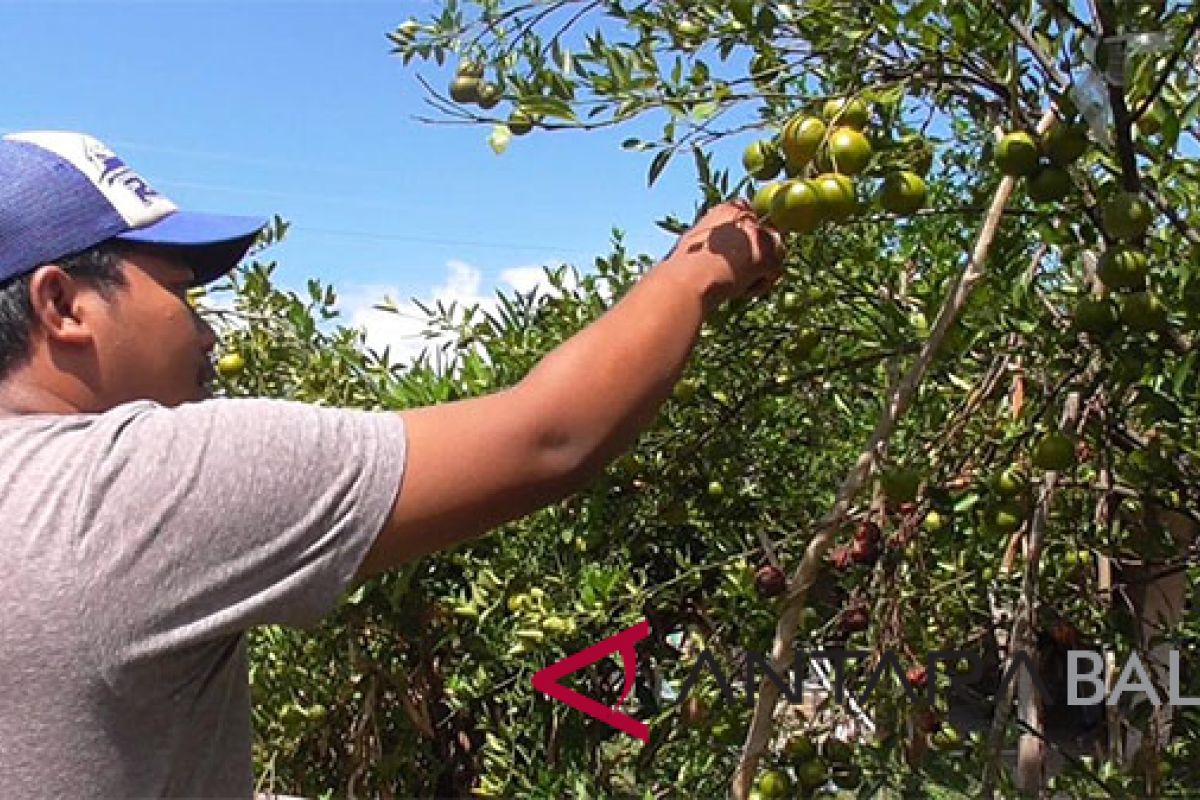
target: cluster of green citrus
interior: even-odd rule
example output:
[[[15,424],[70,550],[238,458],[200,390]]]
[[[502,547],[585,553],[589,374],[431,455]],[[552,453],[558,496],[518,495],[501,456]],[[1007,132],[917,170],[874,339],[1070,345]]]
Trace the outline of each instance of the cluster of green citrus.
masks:
[[[840,789],[853,790],[860,785],[862,778],[861,770],[851,762],[853,748],[850,744],[830,736],[819,744],[804,733],[791,736],[784,745],[781,754],[787,763],[764,771],[758,779],[750,797],[762,800],[810,796],[831,782]]]
[[[1033,508],[1034,498],[1026,470],[1017,464],[1010,464],[993,475],[986,483],[985,489],[988,499],[983,506],[983,531],[1003,535],[1014,533],[1026,523]],[[1034,469],[1059,472],[1071,469],[1077,462],[1076,446],[1072,438],[1064,431],[1054,430],[1041,436],[1034,444],[1029,457],[1029,463]]]
[[[1039,138],[1026,131],[1011,132],[1002,137],[995,149],[994,161],[1005,175],[1027,178],[1026,191],[1031,200],[1040,203],[1058,202],[1068,197],[1074,187],[1068,168],[1086,153],[1089,143],[1086,124],[1075,122],[1059,122],[1052,126]]]
[[[1112,245],[1100,256],[1097,271],[1106,293],[1082,298],[1074,309],[1074,326],[1079,331],[1100,337],[1107,336],[1122,325],[1131,330],[1145,332],[1161,330],[1167,325],[1167,308],[1147,287],[1149,263],[1146,252],[1138,245],[1154,219],[1149,203],[1134,193],[1112,188],[1100,209],[1103,231]],[[1044,203],[1061,201],[1068,197],[1073,187],[1068,168],[1086,153],[1089,143],[1086,125],[1078,122],[1058,122],[1038,138],[1025,131],[1007,133],[998,143],[995,153],[996,165],[1007,175],[1027,178],[1026,194],[1035,202]],[[1117,293],[1117,301],[1110,296],[1109,292]]]
[[[1105,289],[1115,294],[1117,302],[1110,296],[1093,296],[1081,300],[1075,311],[1075,324],[1080,331],[1103,337],[1113,332],[1119,324],[1130,330],[1139,332],[1162,331],[1168,325],[1168,309],[1148,287],[1149,257],[1140,243],[1153,219],[1153,213],[1147,202],[1134,193],[1116,191],[1101,207],[1102,221],[1105,232],[1113,243],[1100,257],[1097,264],[1097,274]]]
[[[864,132],[870,120],[870,109],[862,100],[855,98],[835,98],[827,101],[820,116],[801,113],[791,118],[775,138],[753,141],[743,153],[743,164],[748,174],[759,181],[769,181],[757,189],[752,200],[754,211],[784,232],[808,233],[824,222],[841,222],[860,210],[855,178],[866,170],[873,158],[873,147]],[[928,195],[924,178],[912,171],[894,171],[885,176],[876,196],[881,208],[897,214],[911,214],[923,206]],[[786,180],[771,182],[781,173],[787,174]]]
[[[484,69],[482,64],[471,59],[463,59],[459,64],[449,89],[450,98],[461,104],[474,104],[485,110],[489,110],[495,107],[503,97],[500,87],[484,78]],[[522,135],[529,132],[538,119],[518,106],[511,113],[506,123],[508,128],[513,135]]]

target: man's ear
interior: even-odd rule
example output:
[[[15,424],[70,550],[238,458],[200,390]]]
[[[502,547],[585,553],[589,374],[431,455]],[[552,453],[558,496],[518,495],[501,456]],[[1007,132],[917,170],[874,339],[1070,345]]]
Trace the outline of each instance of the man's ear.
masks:
[[[86,285],[57,265],[50,264],[36,268],[29,281],[29,299],[33,314],[41,331],[46,337],[64,343],[80,344],[92,341],[93,335],[88,323],[97,304],[103,301],[95,291],[87,291]]]

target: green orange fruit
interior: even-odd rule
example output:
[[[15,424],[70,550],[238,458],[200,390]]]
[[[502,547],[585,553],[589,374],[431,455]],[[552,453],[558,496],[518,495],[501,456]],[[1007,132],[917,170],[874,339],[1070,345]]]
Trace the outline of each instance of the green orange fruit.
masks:
[[[807,233],[816,228],[821,221],[821,196],[810,181],[793,180],[785,183],[772,199],[771,204],[770,218],[774,225],[784,232]]]
[[[786,166],[790,174],[796,175],[813,159],[826,135],[826,124],[816,117],[798,115],[785,124],[780,136],[779,148],[783,154]]]
[[[853,182],[848,176],[836,173],[824,173],[814,178],[813,183],[820,197],[822,214],[824,218],[833,221],[841,221],[851,216],[857,210],[857,199]]]
[[[785,185],[777,182],[767,184],[763,186],[756,192],[751,201],[751,207],[761,220],[770,218],[774,197]]]
[[[1027,485],[1023,476],[1015,467],[1010,466],[996,474],[992,482],[992,488],[1000,497],[1011,498],[1021,495],[1026,489]]]
[[[496,106],[502,98],[502,93],[500,89],[496,84],[489,82],[482,82],[479,86],[478,91],[477,104],[484,109],[490,109]]]
[[[828,782],[830,777],[829,767],[821,759],[811,758],[796,767],[797,780],[805,788],[811,790],[822,786]]]
[[[1108,200],[1102,207],[1102,218],[1105,231],[1112,238],[1119,241],[1129,241],[1137,239],[1144,235],[1153,220],[1153,213],[1148,203],[1134,193],[1122,192]]]
[[[837,125],[846,126],[860,131],[865,128],[869,120],[869,110],[866,104],[860,99],[851,97],[852,98],[832,98],[825,103],[822,114],[825,120],[831,125]]]
[[[1074,444],[1070,437],[1061,432],[1053,432],[1042,437],[1035,446],[1031,459],[1034,466],[1040,469],[1051,471],[1059,471],[1067,469],[1074,465],[1076,460],[1076,453]]]
[[[775,178],[783,168],[784,164],[783,157],[772,142],[764,140],[759,140],[749,144],[743,152],[742,162],[746,172],[758,180],[769,180]]]
[[[676,383],[672,391],[673,398],[677,401],[685,404],[691,402],[695,397],[698,391],[698,385],[696,381],[691,379],[684,379]]]
[[[282,723],[285,727],[292,728],[297,727],[307,720],[307,716],[302,708],[292,703],[284,704],[284,706],[281,711],[280,718]]]
[[[478,102],[480,95],[480,82],[479,78],[467,75],[460,74],[452,80],[449,91],[450,96],[456,103],[473,103]]]
[[[803,734],[796,734],[788,739],[784,746],[784,754],[789,758],[796,762],[802,762],[807,761],[813,758],[817,755],[817,749],[815,744],[811,738]]]
[[[926,183],[922,177],[913,171],[896,171],[888,174],[884,179],[879,191],[878,200],[881,207],[892,213],[906,215],[914,213],[923,207],[927,199],[928,191]]]
[[[791,782],[786,773],[780,770],[768,770],[761,775],[758,782],[758,790],[763,800],[782,800],[788,796],[791,790]]]
[[[785,317],[793,321],[800,321],[804,317],[806,310],[806,303],[804,297],[800,294],[794,291],[786,291],[781,295],[779,303],[780,309]]]
[[[507,126],[512,135],[519,136],[526,134],[532,130],[533,124],[533,120],[531,116],[523,110],[518,108],[512,112],[507,122]]]
[[[923,521],[923,528],[927,533],[936,534],[946,529],[947,524],[947,519],[939,512],[935,510],[931,510],[926,515]]]
[[[240,353],[232,352],[221,356],[216,365],[216,372],[223,377],[230,378],[235,377],[243,372],[245,367],[245,359]]]
[[[995,147],[995,163],[1005,175],[1016,176],[1031,176],[1039,169],[1040,148],[1036,140],[1028,133],[1019,131],[1005,134]]]
[[[1073,187],[1069,173],[1063,167],[1051,165],[1040,168],[1029,180],[1025,189],[1032,200],[1039,203],[1060,201],[1069,195]]]
[[[863,171],[869,163],[873,154],[872,146],[866,136],[853,128],[844,126],[833,129],[828,137],[817,165],[824,171],[831,171],[847,175],[854,175]]]
[[[1042,135],[1041,142],[1042,150],[1050,162],[1056,166],[1063,167],[1069,166],[1079,159],[1086,151],[1089,145],[1088,130],[1086,124],[1076,123],[1057,123],[1050,128]]]
[[[1149,264],[1146,252],[1129,246],[1119,245],[1110,248],[1101,255],[1097,263],[1097,274],[1106,287],[1113,289],[1138,290],[1144,288],[1148,274]]]
[[[1014,500],[1007,500],[1000,503],[991,510],[989,521],[994,529],[1005,534],[1012,533],[1019,529],[1025,520],[1025,508]]]
[[[483,65],[479,62],[469,58],[464,58],[459,63],[456,72],[458,76],[473,78],[477,79],[482,78],[484,71]]]

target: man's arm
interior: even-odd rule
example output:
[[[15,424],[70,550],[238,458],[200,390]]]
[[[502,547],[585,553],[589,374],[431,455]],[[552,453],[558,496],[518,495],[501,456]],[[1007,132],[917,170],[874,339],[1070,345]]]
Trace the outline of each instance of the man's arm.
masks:
[[[535,511],[585,487],[606,464],[628,448],[653,421],[684,368],[707,313],[728,298],[765,293],[779,278],[780,245],[777,233],[763,227],[741,206],[720,206],[682,237],[672,256],[652,269],[606,314],[545,357],[517,386],[485,397],[403,411],[409,445],[403,483],[391,514],[359,571],[359,580],[475,536]]]

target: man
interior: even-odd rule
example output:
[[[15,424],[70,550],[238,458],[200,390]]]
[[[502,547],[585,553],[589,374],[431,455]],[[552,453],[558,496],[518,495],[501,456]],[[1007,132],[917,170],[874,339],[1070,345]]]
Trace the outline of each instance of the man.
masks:
[[[356,582],[521,517],[581,489],[650,426],[685,365],[706,315],[726,300],[763,294],[780,278],[780,238],[739,204],[713,209],[603,317],[548,355],[517,386],[488,396],[396,413],[324,408],[274,399],[210,399],[215,333],[187,303],[187,290],[225,275],[245,255],[263,221],[182,212],[99,141],[75,132],[31,132],[0,139],[0,620],[0,795],[17,798],[251,796],[250,706],[244,631],[261,624],[313,627]]]

